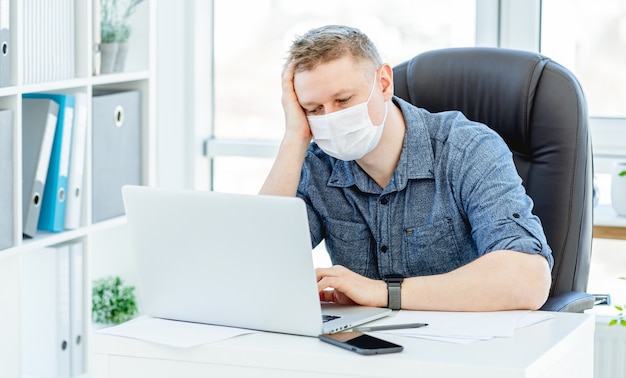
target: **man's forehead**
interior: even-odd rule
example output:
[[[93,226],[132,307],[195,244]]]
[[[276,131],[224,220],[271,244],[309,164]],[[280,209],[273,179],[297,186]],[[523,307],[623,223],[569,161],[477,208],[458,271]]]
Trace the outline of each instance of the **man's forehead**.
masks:
[[[295,74],[294,79],[294,86],[297,95],[302,105],[311,105],[342,97],[348,96],[357,92],[366,86],[367,80],[363,72],[354,68],[346,70],[335,69],[329,66],[328,69],[324,69],[309,71],[305,71]]]
[[[295,72],[294,77],[294,81],[296,85],[300,83],[305,85],[309,84],[318,85],[328,82],[337,83],[350,83],[364,79],[369,76],[365,74],[367,68],[362,64],[357,63],[353,60],[348,58],[341,58],[329,62],[321,63],[309,70]]]

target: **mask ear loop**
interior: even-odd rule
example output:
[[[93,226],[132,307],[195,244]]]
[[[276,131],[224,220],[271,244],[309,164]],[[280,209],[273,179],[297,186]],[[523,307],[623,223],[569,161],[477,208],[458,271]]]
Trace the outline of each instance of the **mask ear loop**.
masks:
[[[371,99],[375,86],[376,83],[377,73],[375,72],[374,80],[370,93],[366,102],[368,104]]]
[[[366,104],[368,104],[372,97],[376,82],[377,74],[376,70],[375,72],[374,83],[373,83],[371,91],[368,98],[366,102]],[[386,101],[385,104],[385,112],[384,117],[382,123],[378,127],[383,126],[386,120],[387,115],[388,111],[388,101]]]

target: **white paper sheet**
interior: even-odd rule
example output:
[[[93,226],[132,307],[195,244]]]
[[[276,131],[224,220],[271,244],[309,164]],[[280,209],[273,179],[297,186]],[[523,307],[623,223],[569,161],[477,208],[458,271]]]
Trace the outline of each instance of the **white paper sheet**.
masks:
[[[98,330],[97,333],[107,334],[131,338],[182,348],[188,348],[200,345],[219,341],[246,334],[256,333],[256,331],[238,328],[218,326],[196,323],[168,320],[143,316],[122,324],[112,327]]]
[[[376,322],[377,325],[413,323],[418,322],[428,323],[428,326],[420,328],[379,331],[392,334],[458,343],[469,343],[482,340],[489,340],[496,337],[513,337],[516,330],[542,321],[554,318],[554,315],[546,312],[516,311],[481,312],[448,312],[426,311],[411,311],[401,310],[394,316]]]

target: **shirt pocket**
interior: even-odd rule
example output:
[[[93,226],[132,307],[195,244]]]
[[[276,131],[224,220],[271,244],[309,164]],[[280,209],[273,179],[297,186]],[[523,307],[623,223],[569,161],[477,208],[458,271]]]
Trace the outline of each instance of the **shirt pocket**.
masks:
[[[406,228],[405,232],[408,269],[412,276],[419,276],[439,274],[451,271],[464,264],[466,259],[462,254],[455,236],[455,231],[451,219],[445,218],[434,223],[420,227]]]
[[[336,265],[341,265],[359,274],[369,277],[372,273],[371,260],[371,245],[372,241],[368,227],[364,224],[338,220],[330,219],[325,219],[326,237],[326,246],[333,264]]]

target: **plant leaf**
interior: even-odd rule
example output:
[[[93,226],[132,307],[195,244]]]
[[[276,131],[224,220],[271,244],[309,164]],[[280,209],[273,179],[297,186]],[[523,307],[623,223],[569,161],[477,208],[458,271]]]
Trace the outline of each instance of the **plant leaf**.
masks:
[[[613,325],[617,324],[617,319],[613,319],[607,324],[610,326],[615,326]]]
[[[623,311],[623,307],[618,305],[613,306],[619,311]]]
[[[626,170],[621,172],[617,175],[621,177],[626,176]]]

